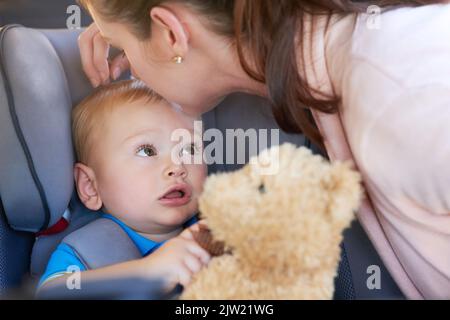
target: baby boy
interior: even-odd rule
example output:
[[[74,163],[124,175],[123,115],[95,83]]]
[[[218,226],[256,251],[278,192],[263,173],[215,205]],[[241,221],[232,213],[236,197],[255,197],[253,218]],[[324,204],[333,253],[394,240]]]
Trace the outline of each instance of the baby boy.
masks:
[[[70,274],[69,267],[77,266],[81,272],[81,281],[101,280],[132,277],[161,280],[169,293],[177,284],[185,285],[189,283],[192,276],[209,262],[211,256],[193,238],[191,231],[198,229],[196,218],[198,201],[206,175],[206,166],[191,160],[201,151],[202,146],[195,143],[196,139],[184,144],[172,140],[172,134],[175,130],[184,129],[194,135],[194,120],[181,112],[139,81],[132,80],[119,82],[100,88],[74,108],[72,116],[72,130],[77,159],[74,169],[75,185],[80,200],[89,209],[102,212],[102,217],[117,223],[137,247],[143,257],[95,269],[89,268],[67,243],[62,242],[53,253],[39,284],[39,290],[63,284]]]

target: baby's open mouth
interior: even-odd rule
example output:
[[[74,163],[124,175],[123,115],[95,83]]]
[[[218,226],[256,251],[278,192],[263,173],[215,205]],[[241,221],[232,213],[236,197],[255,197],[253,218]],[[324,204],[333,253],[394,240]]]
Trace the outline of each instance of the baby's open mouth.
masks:
[[[180,190],[177,190],[173,191],[165,195],[163,198],[168,199],[180,198],[184,197],[185,193],[185,192]]]
[[[182,183],[180,184],[174,185],[167,190],[159,199],[159,201],[162,205],[171,207],[175,206],[179,206],[187,204],[191,199],[191,188],[188,184]]]

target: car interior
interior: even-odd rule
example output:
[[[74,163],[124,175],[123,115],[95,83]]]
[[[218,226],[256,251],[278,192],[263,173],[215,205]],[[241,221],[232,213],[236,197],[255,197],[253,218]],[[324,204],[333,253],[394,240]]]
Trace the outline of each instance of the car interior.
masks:
[[[50,0],[22,0],[10,1],[0,0],[0,300],[27,294],[27,287],[32,287],[43,273],[51,253],[67,234],[98,218],[99,214],[85,208],[77,197],[73,182],[74,153],[72,143],[70,124],[70,109],[93,90],[82,70],[77,41],[78,36],[83,29],[68,29],[66,23],[68,6],[76,4],[76,1]],[[341,300],[370,299],[405,299],[389,274],[360,224],[355,220],[343,236],[341,260],[336,278],[334,299]],[[271,113],[269,102],[262,98],[239,93],[230,95],[214,109],[203,116],[204,129],[215,128],[224,133],[226,129],[266,129],[279,128]],[[158,297],[157,293],[142,288],[138,280],[128,279],[125,284],[109,285],[106,290],[91,293],[94,297],[101,298],[108,292],[107,298],[131,297],[149,299]],[[322,152],[301,134],[290,134],[280,131],[280,143],[287,142],[310,148],[316,153]],[[381,268],[381,288],[373,289],[367,283],[370,274],[368,268],[375,265]],[[227,165],[224,159],[223,164],[213,164],[208,167],[209,173],[234,171],[242,165]],[[68,221],[68,226],[59,232],[44,233],[63,217]],[[90,24],[89,14],[82,12],[82,28]],[[250,151],[246,148],[246,160]]]

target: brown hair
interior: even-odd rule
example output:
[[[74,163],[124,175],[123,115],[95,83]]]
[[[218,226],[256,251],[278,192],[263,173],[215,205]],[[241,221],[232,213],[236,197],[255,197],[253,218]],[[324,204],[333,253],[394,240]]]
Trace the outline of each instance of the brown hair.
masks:
[[[267,85],[274,116],[281,128],[288,132],[295,133],[302,132],[317,144],[323,147],[323,140],[314,123],[309,108],[315,109],[326,113],[334,113],[338,111],[340,96],[328,96],[316,91],[299,75],[296,57],[296,38],[298,31],[302,31],[305,14],[324,15],[328,18],[327,27],[332,13],[352,13],[365,12],[370,4],[382,7],[413,6],[448,2],[443,0],[383,0],[373,1],[325,0],[178,0],[79,0],[85,7],[92,6],[103,18],[125,23],[139,39],[146,39],[151,35],[149,10],[167,1],[184,3],[199,11],[209,22],[212,28],[219,34],[227,36],[234,40],[241,64],[250,77]],[[250,52],[250,56],[244,57],[244,48]],[[253,59],[252,68],[246,59]],[[304,40],[300,37],[298,43],[302,44]]]
[[[104,124],[106,115],[127,102],[132,102],[143,99],[149,102],[160,102],[164,99],[141,82],[136,80],[128,80],[126,81],[121,81],[100,87],[78,104],[72,111],[72,129],[73,143],[76,151],[77,161],[87,164],[89,163],[89,155],[92,148],[92,138],[95,133],[101,130]]]

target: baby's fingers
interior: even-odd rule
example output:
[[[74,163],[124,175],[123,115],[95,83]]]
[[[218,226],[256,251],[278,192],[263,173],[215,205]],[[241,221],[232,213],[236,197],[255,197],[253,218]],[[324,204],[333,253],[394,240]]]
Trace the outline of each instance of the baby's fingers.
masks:
[[[198,273],[201,269],[203,265],[203,264],[196,256],[192,255],[189,255],[184,258],[184,262],[186,266],[191,272],[193,274]]]
[[[194,255],[205,265],[207,265],[209,262],[211,258],[211,255],[204,249],[198,245],[198,243],[194,241],[193,241],[187,246],[187,250]]]
[[[178,283],[180,283],[183,287],[187,286],[190,282],[192,277],[192,271],[186,266],[184,266],[178,270]]]
[[[199,220],[197,224],[204,227],[208,227],[207,223],[207,219],[205,218],[201,218],[203,219]]]
[[[195,240],[194,239],[191,228],[193,227],[190,227],[185,229],[179,235],[179,237],[185,240],[191,241]]]

